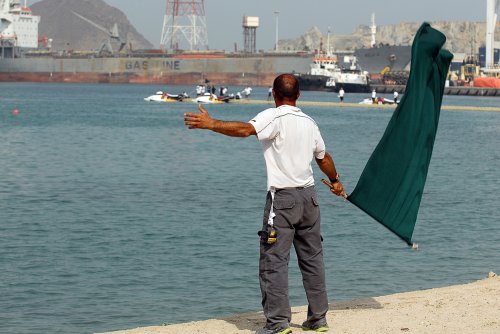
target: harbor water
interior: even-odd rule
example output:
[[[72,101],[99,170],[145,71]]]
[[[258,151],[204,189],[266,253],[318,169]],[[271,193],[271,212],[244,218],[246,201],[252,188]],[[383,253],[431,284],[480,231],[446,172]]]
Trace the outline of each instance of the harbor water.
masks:
[[[146,103],[143,98],[166,87],[147,85],[124,85],[0,83],[0,333],[90,333],[228,316],[261,309],[258,279],[258,231],[261,226],[266,184],[265,168],[260,145],[255,138],[232,138],[206,131],[185,129],[182,113],[197,110],[194,103]],[[447,109],[442,112],[427,181],[413,238],[419,245],[419,251],[410,250],[400,239],[348,202],[331,195],[320,181],[322,175],[315,165],[314,170],[321,206],[328,293],[331,302],[469,282],[486,277],[489,271],[500,272],[500,113]],[[384,131],[394,109],[375,108],[307,106],[302,109],[316,120],[348,192],[353,190],[367,160]],[[247,121],[271,103],[257,104],[218,104],[205,107],[214,117],[227,120]],[[449,106],[499,107],[499,98],[445,96],[443,104]],[[295,258],[290,261],[290,299],[293,306],[307,304]],[[339,101],[336,93],[302,92],[301,101]],[[267,88],[254,88],[251,99],[267,100]],[[369,96],[346,93],[345,102],[358,102]],[[193,87],[167,87],[169,93],[192,92]],[[229,87],[234,93],[243,87]]]

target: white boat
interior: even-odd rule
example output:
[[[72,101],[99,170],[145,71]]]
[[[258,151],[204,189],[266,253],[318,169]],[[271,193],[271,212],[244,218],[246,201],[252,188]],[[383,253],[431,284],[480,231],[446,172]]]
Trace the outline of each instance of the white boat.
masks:
[[[357,58],[354,56],[344,56],[344,62],[350,65],[346,67],[339,67],[340,70],[336,72],[336,76],[333,77],[336,83],[336,91],[342,88],[347,92],[369,92],[369,73],[361,70],[357,64]]]
[[[383,105],[390,104],[388,105],[399,104],[396,102],[394,102],[394,100],[383,98],[385,97],[380,97],[382,98],[375,98],[375,100],[374,102],[372,98],[366,98],[362,101],[358,103],[361,104],[374,104]]]
[[[314,57],[310,67],[310,72],[306,74],[296,74],[301,90],[338,91],[343,88],[346,93],[365,92],[369,92],[369,77],[368,72],[362,70],[358,67],[354,56],[348,56],[344,57],[344,62],[349,66],[340,66],[336,55],[328,53]]]
[[[192,102],[206,104],[227,103],[232,98],[228,96],[220,97],[214,94],[206,93],[204,94],[199,96],[193,99],[192,98]]]
[[[336,87],[335,81],[335,72],[338,68],[337,63],[337,56],[330,54],[318,54],[312,61],[310,65],[310,71],[305,74],[296,74],[297,79],[301,90],[314,91],[335,91]]]
[[[178,94],[174,95],[161,91],[159,91],[155,93],[155,94],[148,97],[144,98],[145,101],[152,102],[181,102],[184,98],[189,97],[187,94]]]

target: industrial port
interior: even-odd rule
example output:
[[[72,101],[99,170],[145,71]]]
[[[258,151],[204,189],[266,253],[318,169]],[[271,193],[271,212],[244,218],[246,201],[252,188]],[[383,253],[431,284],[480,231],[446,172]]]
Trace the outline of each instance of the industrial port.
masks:
[[[108,34],[108,39],[95,51],[53,52],[50,48],[50,39],[40,37],[37,30],[41,18],[19,0],[0,0],[0,16],[2,20],[0,40],[0,81],[116,83],[163,84],[196,84],[209,81],[216,84],[237,85],[268,86],[278,73],[308,73],[314,56],[328,53],[328,49],[311,52],[280,52],[276,49],[266,52],[256,51],[256,30],[259,26],[259,17],[243,16],[242,23],[244,42],[244,50],[228,53],[207,50],[207,33],[203,0],[185,2],[178,0],[166,0],[166,10],[162,29],[161,46],[159,50],[130,50],[115,23],[109,22],[110,28],[106,28],[81,14],[73,11],[74,18]],[[499,48],[494,36],[499,0],[487,0],[487,27],[486,46],[483,50],[486,63],[482,68],[477,61],[462,61],[450,75],[449,85],[445,89],[445,94],[495,96],[500,96],[500,81]],[[411,60],[411,46],[375,46],[376,25],[372,17],[372,45],[364,49],[358,49],[350,55],[357,58],[357,62],[370,76],[369,85],[381,92],[404,91]],[[189,48],[182,50],[178,49],[182,38]],[[187,20],[188,13],[199,13],[191,17]],[[492,78],[487,80],[476,80],[481,77]],[[478,87],[480,82],[485,86]]]

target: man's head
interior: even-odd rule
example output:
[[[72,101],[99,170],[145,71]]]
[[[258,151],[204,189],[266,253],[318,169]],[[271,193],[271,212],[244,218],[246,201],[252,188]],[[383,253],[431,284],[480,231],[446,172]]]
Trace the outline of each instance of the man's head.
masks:
[[[294,75],[290,74],[282,74],[275,78],[273,85],[273,94],[277,103],[279,101],[295,102],[299,98],[300,94],[299,84],[297,79]]]

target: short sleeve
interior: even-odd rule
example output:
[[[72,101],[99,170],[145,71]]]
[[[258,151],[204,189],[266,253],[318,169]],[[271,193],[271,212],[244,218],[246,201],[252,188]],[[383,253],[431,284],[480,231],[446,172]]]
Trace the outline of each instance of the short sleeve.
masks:
[[[324,141],[318,128],[317,127],[315,142],[316,146],[314,152],[314,154],[315,158],[319,159],[323,159],[325,155],[326,149]]]
[[[248,122],[253,125],[256,131],[259,140],[269,140],[275,138],[279,132],[276,109],[274,108],[269,108],[257,114],[254,118]]]

